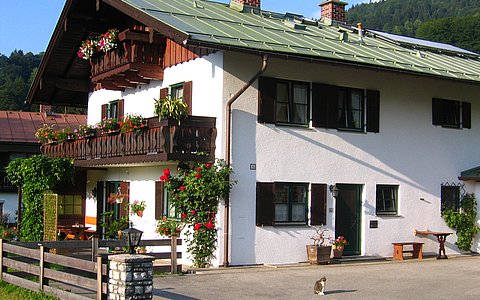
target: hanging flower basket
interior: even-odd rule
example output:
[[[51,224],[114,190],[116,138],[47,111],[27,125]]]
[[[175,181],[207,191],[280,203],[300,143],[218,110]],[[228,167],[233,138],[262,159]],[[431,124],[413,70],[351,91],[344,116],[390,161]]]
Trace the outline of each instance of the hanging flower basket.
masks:
[[[128,195],[124,194],[121,193],[120,186],[118,189],[118,193],[111,193],[109,197],[108,198],[108,202],[114,204],[112,203],[116,203],[118,204],[123,203],[124,199],[128,198]]]

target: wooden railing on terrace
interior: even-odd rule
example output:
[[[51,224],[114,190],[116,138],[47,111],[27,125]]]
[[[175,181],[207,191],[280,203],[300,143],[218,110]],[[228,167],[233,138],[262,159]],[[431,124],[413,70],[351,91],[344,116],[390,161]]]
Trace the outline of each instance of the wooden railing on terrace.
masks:
[[[125,30],[119,33],[119,42],[117,48],[93,57],[91,61],[91,79],[93,83],[101,83],[103,88],[118,90],[122,90],[129,87],[134,87],[138,84],[144,84],[148,83],[150,79],[163,80],[163,56],[165,52],[166,42],[166,37],[154,36],[144,31]]]
[[[159,121],[156,117],[147,119],[147,128],[139,133],[104,134],[97,131],[96,137],[57,144],[46,144],[41,147],[42,153],[50,157],[65,157],[74,158],[76,166],[96,166],[101,165],[169,161],[189,161],[202,162],[214,160],[216,132],[215,118],[190,116],[178,125],[176,121],[166,120]]]

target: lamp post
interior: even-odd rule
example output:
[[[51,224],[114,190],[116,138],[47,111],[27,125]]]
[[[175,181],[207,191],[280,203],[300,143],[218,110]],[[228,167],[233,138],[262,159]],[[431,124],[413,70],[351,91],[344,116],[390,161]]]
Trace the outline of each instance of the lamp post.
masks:
[[[129,254],[134,254],[135,252],[135,248],[138,247],[142,236],[143,232],[137,229],[130,227],[130,228],[123,230],[123,234],[122,238],[126,240],[127,241],[127,245],[129,248]]]

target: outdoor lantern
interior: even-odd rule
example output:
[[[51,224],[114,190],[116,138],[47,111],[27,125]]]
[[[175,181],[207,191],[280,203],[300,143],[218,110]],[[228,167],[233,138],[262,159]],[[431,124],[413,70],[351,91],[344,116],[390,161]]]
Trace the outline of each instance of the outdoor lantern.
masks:
[[[123,235],[121,238],[126,239],[128,248],[129,248],[129,254],[134,254],[135,252],[135,248],[138,247],[142,236],[143,232],[137,229],[131,227],[122,231]]]
[[[338,194],[338,189],[335,183],[334,185],[330,185],[329,188],[331,192],[333,197],[336,198],[337,198]]]

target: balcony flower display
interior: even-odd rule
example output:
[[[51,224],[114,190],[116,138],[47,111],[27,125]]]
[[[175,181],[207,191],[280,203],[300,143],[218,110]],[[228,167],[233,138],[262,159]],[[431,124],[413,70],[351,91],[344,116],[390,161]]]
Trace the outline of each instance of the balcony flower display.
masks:
[[[180,99],[171,98],[170,96],[165,97],[167,98],[155,99],[154,113],[160,118],[158,119],[167,118],[171,118],[175,120],[180,124],[181,120],[187,116],[188,112],[188,108],[186,104]]]
[[[71,141],[75,140],[76,136],[76,133],[70,128],[64,128],[64,129],[56,131],[55,134],[57,142],[60,143],[67,141]]]
[[[92,58],[95,53],[100,52],[106,52],[116,48],[118,40],[118,35],[119,31],[116,29],[110,29],[105,33],[94,37],[90,37],[86,40],[82,42],[77,53],[78,57],[82,59],[88,60]]]
[[[43,126],[36,131],[35,136],[39,141],[39,142],[44,143],[52,142],[56,140],[55,136],[55,132],[53,129],[53,125],[50,126],[46,124],[43,125]]]
[[[183,224],[179,220],[167,218],[168,217],[162,217],[162,219],[158,220],[157,223],[157,227],[156,231],[159,235],[164,236],[170,237],[175,236],[179,236],[180,233],[183,227]]]
[[[143,217],[143,213],[146,207],[145,201],[144,200],[138,201],[140,200],[134,200],[134,202],[130,204],[130,214],[137,214],[139,217]]]
[[[101,130],[104,133],[112,133],[119,132],[120,126],[120,125],[118,122],[117,118],[104,118],[101,122],[97,124],[97,128]]]
[[[95,136],[95,127],[86,124],[82,124],[76,129],[74,131],[79,139],[93,137]]]
[[[141,115],[128,115],[123,118],[123,121],[119,122],[121,132],[125,133],[132,132],[139,133],[144,129],[146,128],[146,122]]]

